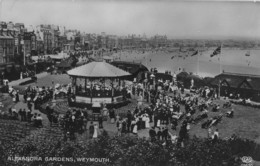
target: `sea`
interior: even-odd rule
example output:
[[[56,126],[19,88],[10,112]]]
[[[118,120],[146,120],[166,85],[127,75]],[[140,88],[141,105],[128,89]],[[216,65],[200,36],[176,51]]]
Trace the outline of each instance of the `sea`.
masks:
[[[247,49],[235,49],[225,48],[221,49],[221,53],[216,55],[212,57],[210,55],[214,52],[213,48],[208,49],[200,50],[197,55],[190,56],[195,52],[193,51],[187,51],[182,52],[178,50],[174,50],[170,52],[162,50],[156,51],[128,51],[118,52],[113,55],[116,60],[133,62],[137,63],[141,63],[146,66],[149,70],[156,67],[159,72],[171,71],[172,74],[184,71],[198,75],[202,77],[213,77],[223,72],[242,74],[256,75],[260,75],[260,49],[249,50]],[[249,53],[249,57],[245,55]]]

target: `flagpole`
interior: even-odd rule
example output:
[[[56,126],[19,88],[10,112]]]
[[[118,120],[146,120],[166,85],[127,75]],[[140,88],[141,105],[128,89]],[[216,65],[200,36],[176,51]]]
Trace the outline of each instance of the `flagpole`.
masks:
[[[219,60],[220,70],[220,75],[222,72],[222,66],[221,62],[222,50],[222,42],[220,48]]]
[[[219,60],[220,70],[220,75],[222,72],[222,67],[221,63],[222,49],[222,42],[220,48]],[[219,99],[220,97],[221,83],[221,80],[219,80]]]
[[[198,48],[197,62],[197,75],[199,75],[199,57],[201,52],[200,52]]]

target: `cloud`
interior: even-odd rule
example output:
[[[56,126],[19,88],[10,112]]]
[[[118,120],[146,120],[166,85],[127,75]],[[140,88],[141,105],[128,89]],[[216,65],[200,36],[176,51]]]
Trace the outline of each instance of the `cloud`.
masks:
[[[7,21],[22,22],[35,25],[40,24],[54,24],[63,25],[69,28],[79,29],[86,32],[95,33],[105,32],[115,34],[125,35],[130,34],[141,34],[146,33],[147,35],[160,34],[165,34],[172,37],[198,38],[199,37],[227,37],[231,36],[236,37],[260,37],[260,8],[259,3],[245,2],[219,2],[173,1],[149,1],[145,0],[141,1],[99,1],[67,0],[63,1],[59,0],[50,1],[36,0],[9,0],[3,2],[2,10],[2,18]]]

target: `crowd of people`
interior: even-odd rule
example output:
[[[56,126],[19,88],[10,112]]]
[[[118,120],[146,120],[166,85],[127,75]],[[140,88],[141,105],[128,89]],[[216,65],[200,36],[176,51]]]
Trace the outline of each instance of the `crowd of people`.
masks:
[[[15,90],[14,88],[10,87],[9,90],[9,94],[12,98],[14,103],[22,102],[26,103],[27,107],[28,108],[21,108],[18,110],[14,107],[9,108],[8,112],[1,111],[0,116],[0,118],[5,119],[19,120],[25,122],[27,122],[31,124],[36,127],[41,127],[43,126],[42,122],[42,118],[41,114],[37,113],[33,113],[33,105],[35,110],[36,109],[42,110],[41,107],[44,103],[48,102],[53,99],[53,94],[57,89],[56,87],[54,92],[53,87],[40,87],[36,86],[32,87],[33,86],[27,86],[23,92],[19,92],[19,90]],[[23,99],[20,99],[19,94],[19,93],[23,93]]]
[[[20,101],[19,94],[19,90],[15,90],[14,88],[10,87],[9,90],[9,94],[12,98],[13,102],[19,102]]]
[[[142,108],[142,103],[139,105],[133,110],[128,110],[127,115],[123,118],[116,115],[114,110],[110,110],[109,113],[110,122],[115,123],[118,130],[118,135],[125,133],[130,133],[137,134],[138,130],[149,129],[149,133],[151,140],[164,140],[171,139],[178,143],[183,144],[189,137],[189,130],[191,129],[191,125],[195,125],[202,121],[201,128],[204,129],[208,129],[210,134],[209,138],[217,139],[219,136],[219,132],[217,128],[213,133],[211,130],[215,126],[221,121],[224,115],[230,118],[234,117],[234,109],[228,110],[225,114],[221,113],[218,115],[211,118],[208,117],[208,111],[219,112],[220,108],[220,104],[213,103],[217,97],[217,93],[213,88],[205,87],[199,89],[194,93],[182,93],[182,88],[177,86],[178,85],[168,81],[158,81],[155,86],[158,88],[149,90],[150,96],[150,102],[148,106]],[[132,88],[132,95],[143,96],[144,86],[138,84]],[[223,106],[231,109],[231,105],[229,105],[227,101]],[[171,134],[170,129],[175,131],[175,135]]]
[[[213,88],[205,87],[199,89],[193,94],[188,94],[184,93],[183,87],[179,86],[175,83],[170,81],[166,81],[158,80],[155,85],[156,89],[149,89],[150,104],[146,108],[142,107],[143,95],[148,93],[143,84],[133,84],[131,94],[135,96],[141,97],[140,103],[138,100],[137,107],[133,110],[128,110],[126,116],[121,117],[116,113],[115,109],[112,109],[103,114],[104,116],[108,115],[108,122],[116,124],[117,134],[119,136],[123,134],[130,133],[137,135],[138,131],[144,129],[150,129],[149,134],[152,140],[158,139],[159,140],[166,140],[171,138],[177,142],[182,143],[189,138],[189,130],[191,129],[191,125],[195,125],[205,119],[207,119],[203,124],[202,122],[201,128],[211,130],[212,126],[216,126],[221,120],[223,116],[221,113],[217,116],[208,119],[209,108],[212,107],[212,111],[217,113],[220,109],[220,105],[213,102],[217,97],[217,93]],[[90,134],[94,139],[96,136],[96,129],[103,128],[103,119],[101,115],[98,119],[98,124],[92,125],[90,127]],[[233,109],[225,113],[226,117],[233,117],[234,113]],[[218,130],[217,128],[211,137],[215,139],[219,137]],[[179,133],[172,136],[168,129],[174,130]]]
[[[42,117],[40,113],[31,113],[33,112],[29,109],[20,109],[18,110],[14,107],[12,107],[8,109],[8,112],[5,112],[0,110],[0,119],[17,120],[19,120],[23,122],[27,122],[28,124],[33,126],[36,127],[43,127],[42,121]]]
[[[73,140],[75,137],[75,132],[82,133],[87,130],[89,130],[90,136],[93,138],[97,137],[97,132],[98,128],[103,128],[104,116],[108,118],[108,122],[116,124],[117,133],[119,136],[126,133],[132,133],[137,136],[139,130],[148,129],[151,140],[166,140],[169,138],[178,138],[178,142],[184,143],[189,137],[189,130],[191,129],[191,125],[195,125],[204,120],[206,120],[201,124],[201,128],[211,130],[212,126],[216,126],[220,122],[224,115],[231,118],[234,116],[234,110],[232,109],[224,114],[221,113],[217,116],[208,119],[208,111],[218,112],[220,109],[220,105],[214,103],[218,93],[215,89],[207,87],[203,87],[193,92],[195,93],[184,93],[183,87],[175,81],[169,80],[148,80],[147,84],[134,83],[131,90],[125,88],[125,94],[131,93],[132,96],[138,96],[138,101],[135,110],[128,110],[125,116],[119,116],[114,109],[108,111],[99,115],[97,119],[98,123],[90,122],[89,129],[87,125],[90,118],[86,109],[75,109],[67,111],[63,116],[59,115],[53,108],[47,105],[45,112],[49,120],[50,124],[56,123],[63,127],[66,136],[69,135]],[[28,110],[22,110],[16,111],[10,110],[9,113],[15,119],[19,119],[22,121],[34,122],[36,127],[42,127],[42,118],[40,114],[32,114],[32,107],[34,102],[35,109],[39,109],[42,105],[53,99],[55,88],[49,87],[29,87],[24,91],[23,98],[25,103],[27,103]],[[11,89],[10,94],[15,102],[20,101],[18,91]],[[91,92],[97,94],[101,91],[100,87],[95,87]],[[78,86],[75,91],[89,90],[89,89]],[[143,108],[143,102],[146,98],[148,105]],[[224,107],[230,108],[231,104],[225,102]],[[170,130],[175,131],[176,135],[172,136],[169,131]],[[71,93],[71,88],[67,92]]]

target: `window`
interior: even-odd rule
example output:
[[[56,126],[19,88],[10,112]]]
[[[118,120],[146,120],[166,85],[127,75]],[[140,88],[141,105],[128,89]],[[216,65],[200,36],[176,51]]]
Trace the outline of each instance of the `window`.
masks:
[[[242,82],[244,83],[239,87],[242,88],[247,89],[251,89],[251,88],[246,82]]]
[[[221,84],[221,86],[228,86],[227,82],[225,81],[224,80]]]

